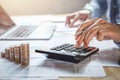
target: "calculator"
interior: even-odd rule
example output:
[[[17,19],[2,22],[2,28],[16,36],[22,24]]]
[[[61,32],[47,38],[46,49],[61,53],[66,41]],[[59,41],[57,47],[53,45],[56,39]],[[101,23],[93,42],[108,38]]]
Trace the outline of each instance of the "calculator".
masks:
[[[47,54],[47,58],[49,58],[63,61],[75,63],[78,63],[87,58],[99,51],[99,48],[94,47],[90,46],[86,48],[82,47],[82,46],[78,48],[76,48],[75,49],[74,44],[64,43],[66,44],[62,44],[48,49],[44,48],[46,49],[39,48],[41,49],[35,49],[35,52],[45,54]]]

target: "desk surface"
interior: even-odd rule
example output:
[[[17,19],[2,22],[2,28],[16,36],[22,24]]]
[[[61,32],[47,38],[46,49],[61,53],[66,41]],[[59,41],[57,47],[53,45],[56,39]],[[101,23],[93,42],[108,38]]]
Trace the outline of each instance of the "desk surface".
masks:
[[[112,67],[104,67],[105,71],[107,75],[106,77],[103,78],[92,78],[92,77],[88,77],[86,78],[85,76],[84,78],[59,78],[59,80],[120,80],[120,68],[116,68],[114,67],[112,68]],[[21,19],[21,17],[17,17],[16,22],[18,22],[18,24],[24,23],[24,21],[23,22],[20,22],[21,20],[23,20],[23,16],[22,19]],[[5,43],[5,44],[9,44],[10,43],[11,46],[11,42],[6,43],[6,41],[5,42],[4,41],[0,41],[0,45],[1,45],[1,42],[3,44]],[[38,16],[36,16],[34,17],[33,15],[32,18],[33,20],[36,20],[36,18],[38,18]],[[8,46],[7,45],[0,46],[1,49],[2,49]],[[51,16],[48,16],[48,15],[45,17],[46,19],[43,19],[43,21],[47,21],[46,19]],[[36,41],[35,43],[32,43],[33,45],[39,44],[37,42],[39,42],[39,41]],[[35,22],[35,24],[38,23],[40,24],[38,20]],[[55,17],[54,15],[54,18],[52,19],[54,21],[54,19],[56,19],[56,17],[58,18],[57,16]],[[63,20],[63,15],[62,18],[59,17],[60,20]],[[59,41],[56,41],[55,43],[58,43]],[[26,21],[29,20],[29,18],[28,19],[26,19]],[[40,16],[40,18],[44,18]],[[13,20],[15,17],[13,17]],[[30,24],[32,21],[30,21]],[[97,45],[99,47],[99,45]],[[59,20],[58,21],[59,22]],[[45,16],[45,15],[44,15]],[[28,16],[29,17],[29,16]],[[49,21],[49,20],[48,20]],[[28,22],[29,23],[29,22]],[[33,23],[34,24],[34,23]],[[41,42],[42,43],[42,42]],[[103,45],[104,46],[104,45]],[[111,46],[111,45],[110,45]]]
[[[93,78],[89,77],[85,78],[87,77],[83,78],[59,78],[59,80],[120,80],[120,68],[117,68],[113,67],[115,68],[109,67],[104,67],[105,71],[107,75],[106,77],[102,78]]]

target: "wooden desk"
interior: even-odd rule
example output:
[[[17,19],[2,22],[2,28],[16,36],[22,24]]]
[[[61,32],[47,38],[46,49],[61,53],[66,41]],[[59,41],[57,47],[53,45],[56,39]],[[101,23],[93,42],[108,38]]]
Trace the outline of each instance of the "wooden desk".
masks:
[[[111,67],[104,67],[105,71],[107,75],[106,77],[100,78],[95,78],[89,77],[85,78],[87,77],[79,78],[59,78],[59,80],[120,80],[120,68],[115,67],[117,68],[113,67],[115,68]]]

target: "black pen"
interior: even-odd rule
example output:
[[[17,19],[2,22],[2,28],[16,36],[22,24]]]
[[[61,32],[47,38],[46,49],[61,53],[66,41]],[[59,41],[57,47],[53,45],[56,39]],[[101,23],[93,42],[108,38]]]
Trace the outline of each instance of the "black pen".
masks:
[[[81,32],[77,32],[74,36],[81,35],[83,34],[83,31],[79,31]]]

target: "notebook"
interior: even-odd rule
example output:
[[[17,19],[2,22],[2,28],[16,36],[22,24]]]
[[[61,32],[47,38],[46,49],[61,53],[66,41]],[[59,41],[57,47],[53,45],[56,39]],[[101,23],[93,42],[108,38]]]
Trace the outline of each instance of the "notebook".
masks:
[[[55,30],[56,30],[56,26],[52,24],[48,23],[45,23],[41,25],[16,25],[9,27],[5,28],[4,26],[4,29],[1,25],[0,28],[0,40],[49,40],[52,36]]]

